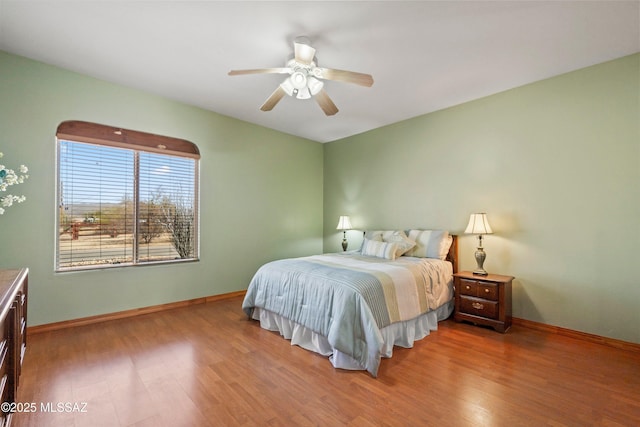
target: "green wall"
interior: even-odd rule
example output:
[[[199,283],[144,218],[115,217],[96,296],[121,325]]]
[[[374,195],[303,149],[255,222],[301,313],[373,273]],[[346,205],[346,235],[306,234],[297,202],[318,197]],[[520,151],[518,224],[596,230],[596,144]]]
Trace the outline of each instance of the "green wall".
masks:
[[[324,251],[339,251],[342,234],[335,229],[339,215],[350,215],[355,228],[401,229],[415,227],[448,229],[460,234],[460,269],[474,269],[476,237],[462,234],[472,212],[487,212],[494,234],[485,237],[486,268],[490,272],[515,276],[513,310],[516,317],[640,344],[640,277],[636,269],[640,239],[640,55],[635,55],[590,67],[324,145]],[[360,247],[361,232],[349,231],[350,248]]]
[[[472,212],[487,211],[495,233],[485,239],[488,271],[514,275],[514,316],[632,342],[640,342],[639,280],[633,268],[640,239],[640,54],[566,74],[325,145],[305,140],[138,91],[0,52],[0,150],[6,155],[1,162],[14,168],[23,163],[30,167],[30,180],[14,189],[28,197],[26,203],[9,208],[0,219],[0,268],[30,267],[29,326],[242,290],[261,263],[274,259],[340,250],[341,233],[335,230],[339,214],[350,214],[355,228],[445,228],[461,234]],[[194,263],[62,273],[53,272],[55,241],[55,129],[61,121],[74,119],[188,139],[201,149],[201,262]],[[474,269],[475,237],[460,235],[461,269]],[[362,233],[349,231],[350,249],[359,247]]]
[[[256,270],[264,262],[279,258],[320,253],[322,249],[323,149],[321,144],[284,134],[145,93],[77,74],[0,51],[0,150],[5,154],[2,163],[14,168],[25,163],[30,169],[30,178],[25,184],[11,188],[28,197],[26,202],[8,209],[0,218],[0,268],[30,267],[29,326],[226,293],[245,289]],[[55,132],[59,123],[66,120],[82,120],[186,139],[196,143],[201,151],[200,178],[201,217],[200,262],[181,264],[119,268],[70,273],[54,273],[55,227]]]

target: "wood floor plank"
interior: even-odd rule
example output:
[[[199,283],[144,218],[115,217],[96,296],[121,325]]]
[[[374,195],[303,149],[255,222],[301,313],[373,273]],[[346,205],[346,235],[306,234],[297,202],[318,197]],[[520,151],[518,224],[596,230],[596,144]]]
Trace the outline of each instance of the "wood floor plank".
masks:
[[[275,333],[261,329],[257,322],[247,319],[241,309],[241,296],[144,315],[30,335],[19,390],[19,401],[37,403],[37,412],[15,414],[14,426],[134,427],[195,426],[398,426],[415,425],[452,426],[640,426],[640,353],[514,325],[507,334],[463,323],[442,322],[438,330],[416,344],[413,349],[395,348],[393,358],[382,361],[377,379],[365,372],[335,370],[326,358],[294,346]],[[87,402],[86,412],[42,411],[40,405]]]

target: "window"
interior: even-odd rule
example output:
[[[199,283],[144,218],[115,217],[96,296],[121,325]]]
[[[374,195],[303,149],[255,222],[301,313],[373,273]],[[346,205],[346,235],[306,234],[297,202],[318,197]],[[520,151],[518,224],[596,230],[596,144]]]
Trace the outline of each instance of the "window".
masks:
[[[198,259],[198,181],[199,153],[197,147],[188,141],[83,122],[63,122],[57,129],[58,150],[57,187],[58,210],[56,225],[57,231],[56,270],[61,271],[166,262],[191,261]]]

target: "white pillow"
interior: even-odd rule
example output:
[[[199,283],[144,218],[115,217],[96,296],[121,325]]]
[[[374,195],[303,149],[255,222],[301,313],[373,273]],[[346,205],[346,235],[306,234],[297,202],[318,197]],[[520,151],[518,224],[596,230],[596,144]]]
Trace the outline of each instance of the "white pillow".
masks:
[[[412,240],[407,237],[404,231],[395,231],[390,235],[385,238],[383,234],[383,241],[391,243],[397,243],[398,247],[396,254],[396,258],[401,256],[405,254],[409,251],[416,246],[416,242]]]
[[[443,239],[441,248],[440,253],[440,257],[441,261],[446,259],[449,252],[449,250],[453,242],[453,236],[447,233],[447,238]]]
[[[387,232],[383,231],[375,230],[377,231],[365,231],[364,237],[367,239],[377,241],[383,241],[383,234]]]
[[[372,256],[385,259],[394,260],[396,256],[396,252],[398,248],[398,244],[394,243],[383,242],[372,240],[365,238],[361,250],[361,254],[367,256]]]
[[[415,241],[416,245],[413,249],[406,254],[408,256],[427,258],[445,259],[452,241],[449,235],[448,231],[438,230],[410,230],[409,233],[408,238]]]

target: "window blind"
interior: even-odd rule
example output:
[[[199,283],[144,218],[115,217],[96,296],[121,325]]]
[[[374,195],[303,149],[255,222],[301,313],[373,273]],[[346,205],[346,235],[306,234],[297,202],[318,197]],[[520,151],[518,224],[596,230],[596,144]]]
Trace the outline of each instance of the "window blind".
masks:
[[[140,261],[151,261],[188,258],[193,257],[195,240],[194,232],[196,199],[193,190],[195,183],[195,159],[159,155],[151,153],[141,152],[139,156],[139,188],[138,253]]]
[[[134,176],[135,152],[131,150],[67,141],[59,141],[59,230],[57,267],[62,268],[127,263],[133,262],[134,196]]]
[[[84,142],[58,135],[58,198],[59,208],[57,224],[58,231],[56,265],[57,271],[197,259],[198,255],[198,157],[189,152],[184,156],[176,150],[167,155],[158,149],[149,150],[143,145],[130,144],[124,147],[108,142],[103,145],[98,139],[79,136]]]

